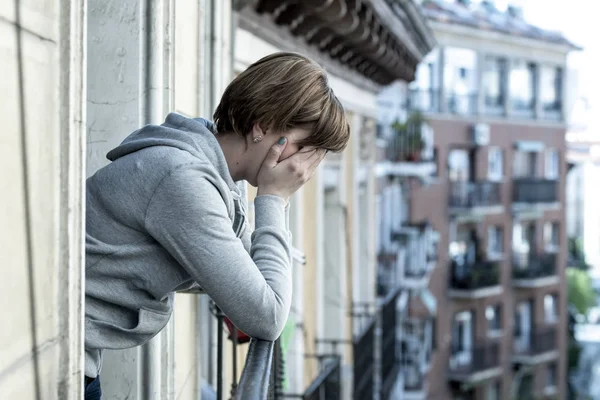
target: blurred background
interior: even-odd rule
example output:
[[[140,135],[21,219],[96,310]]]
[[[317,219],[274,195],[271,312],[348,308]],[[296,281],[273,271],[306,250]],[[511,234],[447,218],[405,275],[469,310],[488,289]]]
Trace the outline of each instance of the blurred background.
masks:
[[[584,0],[119,0],[4,0],[0,5],[0,115],[4,123],[0,137],[0,251],[2,318],[0,333],[0,399],[82,399],[85,179],[107,163],[106,153],[142,124],[161,123],[168,112],[210,118],[228,82],[257,59],[280,50],[300,52],[316,60],[328,71],[330,84],[347,111],[353,139],[343,154],[329,155],[311,181],[291,199],[294,289],[292,312],[280,340],[248,356],[253,362],[245,365],[249,347],[224,327],[223,318],[205,294],[177,293],[174,314],[166,329],[142,348],[106,352],[101,380],[105,399],[153,400],[235,398],[255,386],[267,388],[270,399],[398,399],[403,400],[600,399],[600,155],[599,122],[593,119],[600,106],[600,51],[595,2]],[[245,188],[252,214],[253,188]]]

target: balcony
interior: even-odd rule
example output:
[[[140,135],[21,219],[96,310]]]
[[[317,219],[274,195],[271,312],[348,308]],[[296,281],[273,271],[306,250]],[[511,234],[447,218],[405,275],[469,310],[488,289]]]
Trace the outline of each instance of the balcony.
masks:
[[[337,400],[341,400],[341,362],[340,357],[335,356],[323,360],[320,374],[316,378],[307,389],[303,395],[299,396],[284,396],[285,398],[290,397],[298,397],[304,400],[329,400],[327,399]]]
[[[376,321],[372,320],[363,331],[353,342],[353,351],[354,359],[353,374],[354,380],[353,384],[354,388],[354,398],[359,399],[366,399],[374,397],[375,363],[374,353],[375,347],[375,337]]]
[[[556,327],[550,326],[546,326],[528,330],[516,329],[513,342],[513,363],[536,364],[549,361],[554,359],[558,356],[557,341],[557,331]]]
[[[418,113],[409,117],[405,125],[397,122],[392,125],[392,136],[388,139],[385,151],[386,163],[380,163],[379,168],[386,168],[380,174],[399,176],[429,177],[437,174],[437,167],[435,153],[433,145],[433,131],[431,127],[423,121]]]
[[[545,286],[552,284],[558,283],[559,279],[556,272],[556,254],[550,253],[537,254],[521,253],[523,254],[515,253],[513,264],[513,286],[520,288],[533,288]]]
[[[381,308],[381,337],[379,342],[381,358],[380,372],[381,382],[381,392],[380,399],[385,400],[393,399],[394,390],[400,371],[400,367],[397,350],[398,314],[397,309],[397,305],[400,292],[389,294]]]
[[[486,214],[502,212],[502,208],[500,188],[500,183],[488,181],[456,181],[450,182],[449,193],[449,210],[451,214]]]
[[[465,262],[461,263],[454,259],[451,263],[450,287],[449,296],[456,298],[473,299],[485,297],[501,293],[503,288],[500,283],[499,262],[486,261],[482,261],[469,265]]]
[[[419,224],[406,224],[399,229],[392,233],[392,240],[400,243],[401,248],[396,266],[398,269],[399,280],[398,285],[405,289],[422,289],[428,286],[430,275],[436,264],[437,258],[437,244],[439,241],[439,233],[433,230],[429,224],[425,223]]]
[[[502,369],[500,359],[500,346],[498,342],[487,341],[483,343],[468,349],[456,348],[451,348],[451,355],[449,359],[449,379],[452,381],[467,384],[471,384],[502,375]]]
[[[538,178],[525,177],[523,178],[515,178],[513,185],[513,209],[525,208],[529,208],[533,206],[540,206],[555,205],[559,202],[558,193],[558,181]]]
[[[440,109],[439,104],[439,90],[435,89],[413,89],[409,90],[408,97],[407,107],[409,111],[416,112],[430,113],[435,112],[439,112]]]
[[[477,93],[461,94],[454,93],[450,93],[445,95],[446,99],[446,108],[447,112],[454,114],[461,115],[475,115],[477,112],[477,106],[478,98]]]
[[[542,114],[542,118],[549,121],[560,121],[563,119],[562,112],[562,105],[559,99],[554,101],[546,102],[542,104],[543,113]]]
[[[433,113],[437,113],[441,111],[440,104],[440,91],[437,89],[410,89],[408,95],[407,109],[412,112]],[[445,112],[460,115],[475,115],[477,112],[478,93],[465,93],[467,94],[449,92],[444,94],[444,104]]]
[[[403,362],[402,366],[404,378],[404,382],[403,399],[408,400],[426,400],[427,394],[426,375],[421,372],[419,366],[412,361]]]

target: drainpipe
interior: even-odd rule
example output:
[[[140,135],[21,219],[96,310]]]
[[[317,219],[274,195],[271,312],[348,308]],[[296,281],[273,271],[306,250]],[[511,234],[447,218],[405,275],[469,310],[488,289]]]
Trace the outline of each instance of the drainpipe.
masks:
[[[146,17],[141,22],[142,36],[140,54],[140,91],[143,95],[140,113],[144,124],[161,123],[165,118],[169,103],[169,79],[167,75],[171,72],[169,67],[172,63],[168,56],[170,52],[166,45],[168,40],[167,29],[171,29],[173,24],[169,22],[171,7],[171,0],[143,0],[140,6],[141,15]],[[173,337],[172,332],[172,320],[160,334],[141,347],[141,386],[142,398],[146,400],[158,400],[172,398],[172,373],[173,359],[171,341]]]

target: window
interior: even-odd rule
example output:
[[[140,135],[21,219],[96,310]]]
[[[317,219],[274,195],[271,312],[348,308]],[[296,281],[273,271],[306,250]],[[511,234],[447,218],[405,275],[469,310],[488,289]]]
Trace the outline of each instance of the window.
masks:
[[[527,350],[531,345],[532,319],[532,301],[522,301],[516,304],[514,319],[515,317],[515,325],[513,345],[515,351],[520,352]]]
[[[496,304],[494,305],[490,305],[486,307],[485,313],[488,324],[488,336],[494,336],[502,332],[502,304]]]
[[[503,231],[502,227],[498,226],[490,226],[488,229],[488,258],[493,259],[498,257],[498,256],[502,255],[503,251]]]
[[[498,181],[502,180],[503,174],[503,152],[501,148],[491,147],[488,152],[488,179],[491,181]]]
[[[559,152],[555,149],[547,149],[545,156],[545,175],[546,179],[551,179],[556,180],[559,176]]]
[[[468,150],[464,149],[450,149],[448,157],[449,177],[450,181],[454,182],[458,181],[461,182],[470,180],[471,162],[470,155]]]
[[[514,154],[514,161],[513,172],[514,176],[518,178],[529,177],[537,177],[537,167],[538,153],[533,151],[516,151]]]
[[[556,222],[546,222],[544,225],[544,246],[546,251],[553,252],[557,251],[559,247],[559,224]]]
[[[506,82],[506,60],[502,58],[488,56],[485,60],[484,69],[482,79],[482,83],[484,94],[486,108],[493,109],[502,108],[503,106],[505,94],[504,82]]]
[[[552,388],[556,387],[557,381],[557,367],[555,363],[552,363],[547,366],[546,371],[546,388]]]
[[[493,382],[488,385],[487,390],[486,400],[499,400],[502,398],[501,395],[501,382],[499,381],[495,381],[497,382]]]
[[[535,64],[522,61],[515,61],[512,66],[509,83],[510,87],[510,93],[513,107],[516,112],[522,111],[529,112],[533,111],[535,103],[535,84],[537,69]]]
[[[546,112],[561,112],[562,84],[563,78],[562,70],[560,67],[544,66],[540,68],[540,94],[543,110]]]
[[[554,323],[558,322],[558,295],[548,294],[544,296],[544,307],[545,323]]]
[[[469,365],[472,360],[473,328],[472,327],[472,312],[468,311],[455,313],[453,321],[452,332],[451,361],[450,359],[451,366]]]

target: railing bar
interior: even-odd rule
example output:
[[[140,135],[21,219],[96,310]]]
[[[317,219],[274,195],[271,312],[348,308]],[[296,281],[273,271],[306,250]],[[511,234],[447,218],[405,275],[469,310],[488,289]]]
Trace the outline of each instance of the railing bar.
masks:
[[[237,389],[237,355],[238,335],[238,331],[237,327],[233,326],[232,331],[232,346],[233,354],[232,358],[233,358],[232,362],[233,378],[231,394],[232,398],[234,397]]]
[[[223,400],[223,359],[224,355],[223,348],[223,326],[224,322],[223,317],[220,313],[220,310],[218,310],[217,319],[217,380],[217,400]]]

